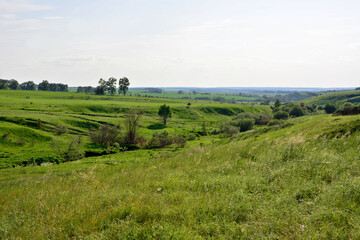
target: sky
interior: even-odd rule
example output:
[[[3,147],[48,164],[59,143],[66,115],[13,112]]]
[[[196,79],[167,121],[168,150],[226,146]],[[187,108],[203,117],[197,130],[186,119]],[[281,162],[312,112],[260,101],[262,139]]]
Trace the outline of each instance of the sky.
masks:
[[[70,86],[96,86],[99,79],[113,77],[117,78],[126,77],[130,80],[130,87],[360,87],[360,0],[103,0],[0,0],[0,79],[15,79],[20,82],[31,81],[38,83],[45,79],[51,82],[64,83]]]

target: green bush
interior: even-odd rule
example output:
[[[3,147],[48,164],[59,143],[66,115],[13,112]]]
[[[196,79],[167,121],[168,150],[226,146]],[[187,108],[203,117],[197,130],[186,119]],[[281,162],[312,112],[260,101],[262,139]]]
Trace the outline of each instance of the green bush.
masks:
[[[337,109],[337,107],[333,104],[329,104],[329,103],[325,105],[324,109],[327,114],[331,114],[335,112]]]
[[[293,106],[295,107],[292,107],[289,113],[290,116],[297,117],[304,116],[305,114],[305,113],[302,107],[298,106]]]
[[[120,142],[121,141],[119,137],[120,133],[120,126],[114,127],[107,124],[104,124],[100,126],[98,130],[91,130],[89,134],[90,139],[93,143],[98,144],[104,144],[104,145],[108,144],[112,145],[116,142]]]
[[[166,130],[159,133],[159,132],[154,133],[153,137],[151,138],[146,147],[147,148],[163,148],[167,146],[172,144],[174,139],[173,138],[173,137],[169,135],[169,134]]]
[[[229,136],[231,136],[239,132],[239,128],[232,125],[228,122],[225,123],[220,126],[220,132]]]
[[[240,132],[242,132],[247,131],[252,129],[255,122],[255,120],[250,118],[243,118],[241,119],[236,119],[231,121],[230,124],[233,126],[238,127]]]
[[[283,124],[285,121],[280,119],[275,119],[271,120],[268,124],[268,126],[272,126],[279,125]]]
[[[287,112],[283,111],[278,111],[274,113],[273,118],[277,120],[283,120],[288,119],[289,115]]]

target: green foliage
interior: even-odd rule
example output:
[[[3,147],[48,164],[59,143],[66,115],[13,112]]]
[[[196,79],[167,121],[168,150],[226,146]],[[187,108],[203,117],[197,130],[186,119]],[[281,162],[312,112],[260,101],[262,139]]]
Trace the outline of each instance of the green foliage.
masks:
[[[119,94],[123,94],[125,96],[128,90],[130,83],[128,78],[124,77],[122,78],[120,78],[119,81]]]
[[[235,119],[230,122],[230,125],[234,126],[238,128],[240,132],[244,132],[252,129],[254,125],[255,121],[254,119],[248,118],[237,118],[239,119]]]
[[[278,111],[274,113],[273,118],[279,120],[283,120],[288,119],[289,115],[287,112],[283,111]]]
[[[153,136],[149,141],[147,145],[147,148],[163,148],[172,144],[173,142],[173,137],[165,130],[161,132],[155,132]]]
[[[226,122],[220,125],[220,132],[226,134],[227,136],[231,136],[238,133],[240,129],[238,129],[240,128],[233,125],[229,122]]]
[[[352,106],[346,105],[348,106],[344,107],[343,108],[336,111],[335,111],[334,115],[338,115],[336,116],[343,115],[355,115],[360,114],[360,106]]]
[[[65,143],[57,140],[53,140],[52,148],[55,150],[62,162],[74,161],[80,159],[84,157],[83,144],[80,136],[75,136],[69,143]]]
[[[293,107],[292,107],[289,113],[289,115],[293,117],[297,117],[304,116],[305,114],[305,113],[302,107],[300,106],[295,106]]]
[[[135,144],[137,143],[138,135],[138,130],[140,126],[140,120],[143,114],[143,111],[139,111],[133,110],[126,115],[125,116],[125,127],[126,131],[125,136],[125,143],[131,144]]]
[[[38,90],[41,91],[49,91],[50,87],[49,89],[49,82],[47,80],[43,80],[38,86]]]
[[[32,81],[26,81],[28,82],[21,83],[19,87],[20,87],[21,90],[28,90],[35,91],[36,89],[36,84]]]
[[[278,119],[274,117],[274,119],[270,121],[269,120],[268,126],[272,126],[281,125],[285,123],[285,121],[280,118],[281,119]]]
[[[161,105],[158,112],[158,115],[163,118],[163,124],[166,125],[167,121],[167,119],[172,117],[172,112],[170,108],[170,106],[168,106],[165,104],[163,105]]]
[[[277,108],[279,108],[281,105],[281,103],[279,99],[276,99],[275,104],[274,102],[274,107]]]
[[[96,144],[101,144],[105,145],[109,144],[112,145],[115,143],[120,141],[120,126],[114,127],[107,124],[103,124],[96,130],[90,130],[89,135],[91,141]]]
[[[57,135],[61,135],[67,132],[67,127],[62,125],[57,125],[59,126],[56,126],[55,130]]]
[[[329,103],[325,105],[324,109],[327,114],[331,114],[335,112],[337,109],[336,105],[335,104],[331,104]]]

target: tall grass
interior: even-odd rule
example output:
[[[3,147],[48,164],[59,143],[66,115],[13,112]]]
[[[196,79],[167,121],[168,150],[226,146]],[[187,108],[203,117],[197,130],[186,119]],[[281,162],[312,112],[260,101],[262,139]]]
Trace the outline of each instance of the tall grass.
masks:
[[[335,118],[321,116],[293,120],[294,125],[279,129],[272,129],[259,135],[255,131],[241,134],[230,141],[209,143],[174,152],[168,151],[155,152],[144,150],[94,158],[53,166],[0,170],[0,214],[0,239],[192,239],[359,239],[360,207],[360,155],[359,149],[360,133],[356,131],[336,136],[320,134],[342,125],[357,126],[356,116]]]

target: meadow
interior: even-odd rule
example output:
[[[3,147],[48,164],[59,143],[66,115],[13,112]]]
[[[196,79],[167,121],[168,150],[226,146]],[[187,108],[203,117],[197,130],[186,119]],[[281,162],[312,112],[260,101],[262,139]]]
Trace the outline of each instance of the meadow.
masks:
[[[20,166],[23,158],[32,154],[51,154],[51,139],[66,141],[79,134],[87,141],[88,127],[105,122],[115,125],[122,122],[125,113],[134,108],[142,108],[145,112],[141,122],[141,134],[149,138],[157,129],[148,128],[160,122],[156,112],[161,104],[166,103],[173,109],[173,117],[165,129],[173,134],[187,134],[199,132],[204,122],[210,131],[217,129],[220,123],[229,120],[239,112],[256,112],[269,111],[268,107],[195,101],[187,108],[188,101],[173,99],[153,99],[137,97],[102,96],[68,93],[2,91],[0,97],[0,134],[11,133],[0,144],[1,154],[10,156],[1,158],[0,181],[0,239],[360,239],[360,191],[359,187],[360,165],[360,116],[336,116],[321,114],[289,119],[286,123],[270,126],[256,126],[253,130],[226,137],[220,135],[202,136],[187,142],[185,148],[143,149],[87,158],[59,164],[46,164],[25,167]],[[55,125],[66,125],[68,132],[60,136],[56,134]],[[21,138],[25,144],[15,144]],[[42,127],[37,126],[40,118]]]

